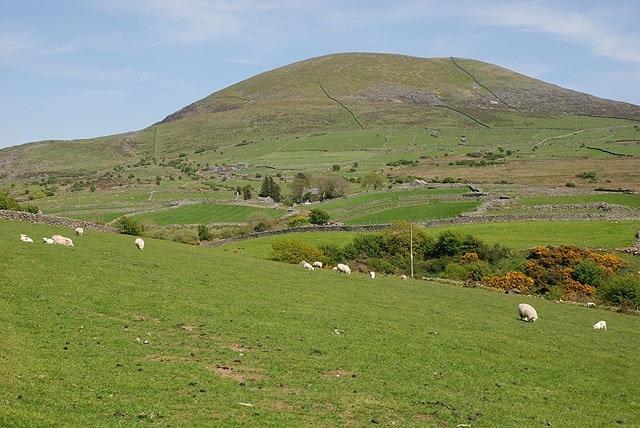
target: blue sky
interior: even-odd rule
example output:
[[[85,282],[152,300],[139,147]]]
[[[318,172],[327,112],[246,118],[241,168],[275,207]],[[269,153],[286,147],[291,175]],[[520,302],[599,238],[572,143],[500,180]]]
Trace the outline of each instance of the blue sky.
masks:
[[[41,140],[88,138],[142,129],[181,108],[212,93],[257,74],[301,60],[338,52],[372,52],[404,54],[420,57],[463,57],[488,62],[559,86],[606,98],[640,105],[640,7],[635,0],[598,1],[586,0],[490,0],[486,1],[468,0],[386,0],[263,0],[19,0],[0,3],[0,148]]]

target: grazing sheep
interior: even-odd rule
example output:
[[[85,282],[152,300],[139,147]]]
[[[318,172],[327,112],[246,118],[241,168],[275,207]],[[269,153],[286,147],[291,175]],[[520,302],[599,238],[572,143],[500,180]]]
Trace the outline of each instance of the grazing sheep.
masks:
[[[588,308],[592,308],[596,306],[597,305],[593,302],[588,302],[587,305]]]
[[[20,240],[23,242],[33,243],[33,242],[32,238],[29,237],[25,234],[21,234],[20,236]]]
[[[606,321],[602,320],[593,325],[594,330],[595,329],[602,329],[607,330],[607,328]]]
[[[314,269],[314,267],[310,264],[306,262],[305,263],[304,261],[303,266],[305,269],[313,271]]]
[[[321,268],[323,267],[323,263],[319,261],[314,261],[316,262],[313,262],[312,266],[315,267]]]
[[[50,238],[44,237],[42,239],[43,243],[50,244],[55,244],[54,240]]]
[[[345,273],[349,275],[350,275],[351,271],[350,267],[344,264],[338,264],[337,266],[333,268],[333,270],[338,272]]]
[[[520,319],[525,321],[534,323],[538,318],[537,312],[536,311],[531,305],[524,303],[518,305]]]
[[[55,244],[59,245],[72,246],[73,246],[73,243],[71,239],[60,235],[53,235],[52,238]]]
[[[407,276],[403,274],[402,276],[401,274],[401,279],[406,280],[407,278]]]
[[[143,250],[145,244],[143,239],[141,238],[136,238],[134,242],[134,243],[139,250]]]
[[[75,232],[77,236],[83,236],[83,233],[84,231],[82,227],[77,227],[76,229],[75,227]]]
[[[371,279],[374,279],[376,274],[374,274],[376,273],[372,271],[368,274],[370,274]]]

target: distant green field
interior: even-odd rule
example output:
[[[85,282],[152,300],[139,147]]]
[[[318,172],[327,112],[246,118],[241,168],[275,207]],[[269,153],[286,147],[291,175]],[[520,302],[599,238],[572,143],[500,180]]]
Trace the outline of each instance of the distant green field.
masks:
[[[604,193],[602,194],[581,195],[569,196],[523,197],[518,199],[518,204],[529,207],[539,205],[579,204],[584,204],[602,202],[620,205],[631,208],[640,208],[640,195],[634,194],[612,193]]]
[[[246,222],[252,213],[263,213],[274,219],[282,216],[285,211],[268,208],[261,208],[253,206],[241,205],[227,205],[207,203],[200,203],[181,206],[173,209],[132,216],[137,220],[150,220],[155,224],[161,226],[170,225],[203,224],[223,222]]]
[[[489,223],[465,224],[430,227],[423,229],[427,235],[435,238],[444,231],[450,231],[464,235],[471,235],[490,245],[498,244],[504,247],[515,249],[526,249],[538,246],[573,245],[584,248],[612,250],[631,246],[635,241],[635,235],[640,228],[640,220],[630,221],[567,221],[557,222],[539,221],[499,223]],[[274,241],[282,239],[297,239],[316,247],[329,244],[335,244],[341,247],[351,242],[358,232],[303,232],[252,239],[222,246],[215,250],[228,251],[241,247],[247,256],[261,258],[266,258]],[[640,259],[633,262],[640,268]]]
[[[425,222],[431,220],[458,217],[461,213],[471,211],[480,203],[471,201],[465,202],[430,203],[419,205],[414,205],[382,209],[368,214],[356,215],[343,221],[347,225],[365,224],[384,224],[402,220],[416,222]]]

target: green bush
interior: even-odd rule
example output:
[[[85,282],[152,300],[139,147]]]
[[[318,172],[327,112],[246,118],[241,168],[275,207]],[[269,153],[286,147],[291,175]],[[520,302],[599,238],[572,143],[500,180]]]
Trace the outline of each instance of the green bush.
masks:
[[[207,241],[211,238],[211,234],[207,225],[203,224],[202,224],[198,226],[198,236],[199,240],[203,241]]]
[[[599,294],[602,299],[607,302],[614,305],[627,305],[631,304],[635,306],[634,311],[640,304],[640,278],[630,274],[628,275],[621,275],[617,276],[599,289]]]
[[[395,269],[394,265],[390,262],[386,260],[379,258],[370,258],[369,261],[369,266],[371,270],[382,273],[387,274],[395,274]]]
[[[328,264],[333,265],[337,265],[345,260],[345,253],[343,248],[334,243],[329,243],[327,244],[323,244],[319,246],[320,251],[324,254],[324,259]]]
[[[174,232],[172,238],[173,241],[178,243],[194,245],[198,243],[198,233],[193,229],[179,229]]]
[[[272,244],[272,249],[268,257],[271,260],[288,263],[296,264],[303,260],[311,262],[322,259],[323,255],[322,251],[315,247],[295,239],[283,239],[277,241]]]
[[[310,211],[309,220],[309,222],[313,224],[322,225],[328,223],[330,216],[328,212],[318,208],[315,208]]]
[[[20,206],[18,202],[13,198],[7,195],[2,192],[0,192],[0,209],[5,210],[16,210],[16,211],[20,210]]]
[[[21,208],[23,209],[21,210],[29,212],[33,214],[37,214],[40,211],[38,207],[34,205],[28,205]]]
[[[130,217],[124,216],[118,218],[116,222],[116,226],[120,234],[125,234],[130,235],[137,236],[141,235],[144,231],[144,227],[136,221]]]
[[[298,215],[293,217],[288,221],[288,226],[291,227],[297,227],[302,226],[309,223],[309,219],[306,216]]]
[[[575,267],[573,275],[573,278],[581,283],[593,286],[598,288],[604,284],[608,279],[606,274],[597,262],[589,259],[585,259],[578,263]]]

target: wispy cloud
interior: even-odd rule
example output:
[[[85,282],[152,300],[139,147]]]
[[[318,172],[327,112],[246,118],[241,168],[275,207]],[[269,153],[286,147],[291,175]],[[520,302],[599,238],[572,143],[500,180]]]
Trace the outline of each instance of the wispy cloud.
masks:
[[[497,2],[467,9],[467,16],[475,21],[479,25],[508,27],[520,30],[546,34],[561,38],[565,41],[585,46],[594,53],[601,56],[629,62],[640,63],[640,32],[622,32],[620,23],[622,11],[618,14],[615,13],[615,3],[610,5],[607,12],[596,8],[589,9],[587,4],[578,11],[563,10],[561,5],[538,2],[524,1],[526,2]]]
[[[6,29],[0,30],[0,58],[18,54],[32,47],[31,34],[29,30],[7,27],[4,28]]]

